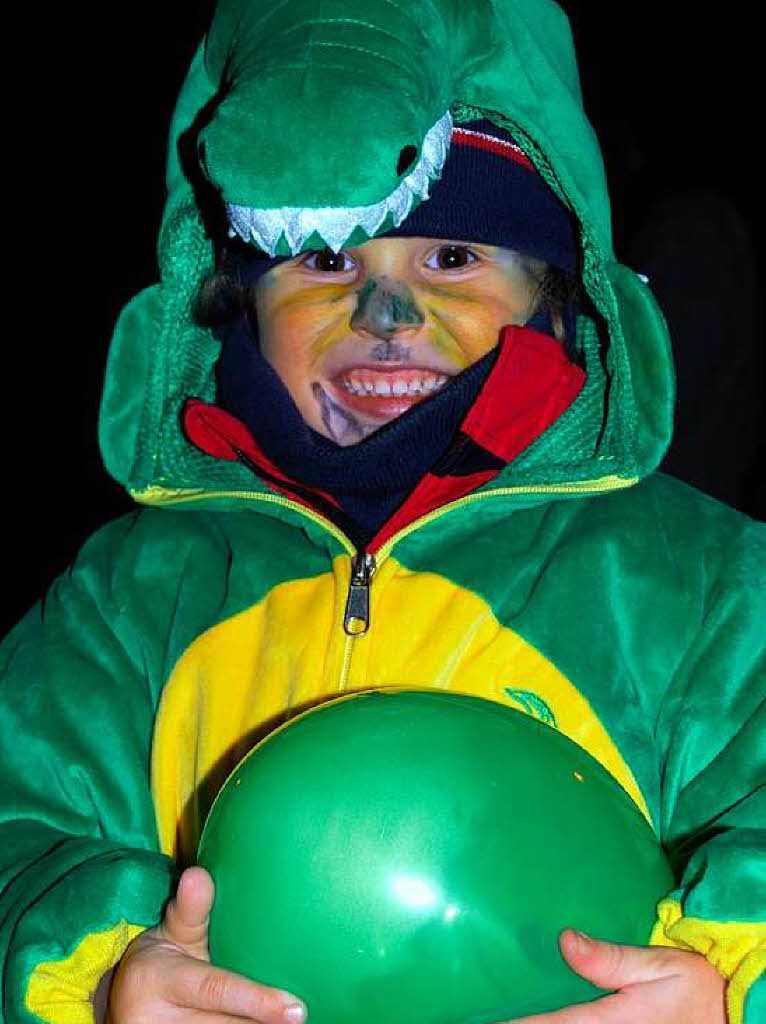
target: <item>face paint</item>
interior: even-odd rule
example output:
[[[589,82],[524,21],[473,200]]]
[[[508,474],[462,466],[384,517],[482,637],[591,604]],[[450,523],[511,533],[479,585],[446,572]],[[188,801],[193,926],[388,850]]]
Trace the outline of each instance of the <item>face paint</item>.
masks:
[[[351,328],[359,333],[366,332],[381,338],[388,338],[403,328],[422,325],[425,321],[423,315],[418,308],[410,287],[406,282],[383,277],[369,279],[358,293],[357,308],[351,320]]]
[[[410,358],[409,349],[392,339],[386,341],[375,345],[371,351],[371,355],[374,360],[382,362],[399,362],[404,363],[408,362]]]
[[[320,383],[316,382],[311,386],[314,396],[321,410],[322,420],[327,436],[340,446],[347,446],[357,443],[368,436],[378,428],[378,424],[365,424],[349,410],[345,409],[335,401],[324,389]]]
[[[255,296],[262,353],[282,379],[304,420],[315,430],[342,445],[352,445],[443,388],[451,378],[495,347],[503,325],[526,322],[534,311],[535,284],[514,252],[491,246],[421,238],[379,239],[341,253],[308,253],[275,267],[259,281]]]

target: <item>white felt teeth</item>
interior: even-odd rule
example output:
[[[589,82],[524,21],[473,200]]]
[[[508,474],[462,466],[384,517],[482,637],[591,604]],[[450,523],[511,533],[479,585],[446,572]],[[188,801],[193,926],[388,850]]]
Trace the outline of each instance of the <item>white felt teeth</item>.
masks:
[[[392,214],[394,226],[398,227],[411,210],[414,195],[423,200],[428,198],[430,182],[440,176],[449,149],[453,123],[449,110],[428,132],[423,141],[421,156],[415,169],[402,180],[396,190],[380,203],[365,206],[345,208],[304,208],[286,207],[274,209],[259,209],[233,204],[226,204],[231,236],[237,235],[273,256],[282,235],[293,255],[299,253],[308,238],[316,231],[328,246],[335,251],[340,250],[356,228],[361,227],[370,237],[374,236],[388,215]]]

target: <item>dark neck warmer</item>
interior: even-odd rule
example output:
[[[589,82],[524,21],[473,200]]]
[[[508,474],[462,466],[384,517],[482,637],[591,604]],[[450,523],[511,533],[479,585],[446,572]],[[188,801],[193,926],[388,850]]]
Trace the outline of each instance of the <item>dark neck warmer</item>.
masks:
[[[352,540],[361,545],[368,541],[403,501],[448,446],[454,434],[478,394],[496,359],[496,349],[450,381],[440,393],[417,405],[355,445],[343,447],[313,430],[304,422],[285,385],[260,352],[245,317],[215,331],[223,347],[218,366],[219,404],[247,425],[262,450],[285,474],[312,488],[331,494],[357,528]]]
[[[216,330],[216,336],[223,346],[218,365],[219,404],[243,422],[250,430],[264,454],[288,476],[308,486],[332,495],[356,527],[352,540],[363,546],[398,508],[420,480],[445,451],[484,384],[497,357],[497,348],[455,377],[438,394],[422,402],[355,445],[343,447],[306,426],[281,379],[263,357],[245,316]],[[528,325],[551,333],[547,317],[538,315]]]

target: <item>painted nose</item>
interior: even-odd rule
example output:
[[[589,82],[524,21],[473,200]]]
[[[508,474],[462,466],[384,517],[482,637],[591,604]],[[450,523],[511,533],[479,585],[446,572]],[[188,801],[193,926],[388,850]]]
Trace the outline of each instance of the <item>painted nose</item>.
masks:
[[[402,331],[416,329],[424,323],[424,317],[409,286],[404,282],[384,277],[369,279],[357,295],[357,307],[351,319],[351,326],[354,331],[368,333],[380,338],[387,339]]]

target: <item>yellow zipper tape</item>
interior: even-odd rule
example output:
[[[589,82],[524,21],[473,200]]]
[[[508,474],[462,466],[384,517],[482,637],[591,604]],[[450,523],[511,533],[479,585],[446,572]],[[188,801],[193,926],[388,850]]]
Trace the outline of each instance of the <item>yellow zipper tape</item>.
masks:
[[[388,540],[379,550],[375,557],[377,565],[389,555],[394,545],[415,530],[436,520],[448,512],[480,501],[487,497],[504,496],[516,496],[524,494],[542,495],[547,494],[577,494],[600,493],[626,488],[637,483],[639,478],[623,478],[615,476],[606,476],[592,481],[558,485],[517,487],[505,488],[475,493],[467,496],[433,511],[411,523]]]
[[[323,528],[338,540],[351,556],[356,554],[356,549],[348,537],[329,520],[305,506],[289,499],[268,493],[233,491],[212,492],[201,489],[168,489],[154,486],[141,491],[129,491],[132,498],[139,503],[151,506],[164,506],[181,505],[209,499],[236,499],[252,501],[261,501],[296,511]]]
[[[454,501],[415,520],[390,538],[375,554],[376,569],[387,558],[395,544],[419,528],[432,522],[451,511],[492,497],[503,496],[602,493],[626,488],[638,483],[639,477],[624,478],[612,475],[588,481],[573,482],[568,484],[509,487],[475,493]],[[329,520],[301,504],[275,494],[237,491],[212,492],[201,489],[170,489],[154,486],[141,491],[130,491],[131,495],[138,503],[155,506],[181,505],[208,499],[236,499],[265,502],[296,511],[324,529],[332,535],[351,556],[356,555],[356,549],[348,537]]]

